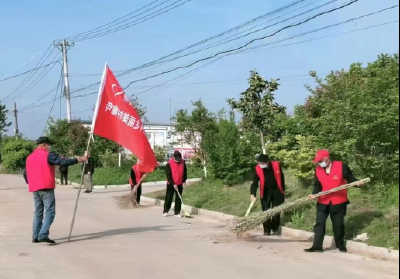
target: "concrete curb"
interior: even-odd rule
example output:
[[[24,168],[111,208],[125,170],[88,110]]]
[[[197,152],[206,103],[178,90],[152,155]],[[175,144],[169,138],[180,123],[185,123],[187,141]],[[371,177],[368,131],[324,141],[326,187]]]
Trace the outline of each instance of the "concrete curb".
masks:
[[[349,252],[355,254],[370,258],[386,261],[399,262],[399,251],[395,250],[390,250],[385,248],[370,246],[366,244],[352,241],[347,241],[347,248]],[[236,218],[236,216],[234,216],[218,212],[195,208],[195,207],[185,205],[185,210],[193,215],[204,216],[212,218],[222,219],[226,221],[232,220]],[[282,227],[282,236],[301,241],[310,242],[314,241],[314,233],[309,232],[290,228],[286,227]],[[142,197],[142,200],[151,205],[160,206],[164,206],[164,201],[152,198],[146,197]],[[330,236],[325,236],[324,247],[329,250],[330,249],[335,249],[335,243],[334,238]]]
[[[124,185],[97,185],[93,186],[93,189],[129,189],[130,187],[129,183]],[[143,183],[143,185],[144,187],[149,186],[154,186],[154,185],[166,183],[166,181],[160,181],[156,182],[151,182]],[[188,185],[202,181],[202,179],[200,178],[196,178],[194,179],[188,179],[187,181]],[[80,184],[73,182],[69,181],[68,184],[69,185],[73,186],[74,189],[79,189],[80,185]],[[60,184],[62,182],[58,179],[56,179],[56,182]]]

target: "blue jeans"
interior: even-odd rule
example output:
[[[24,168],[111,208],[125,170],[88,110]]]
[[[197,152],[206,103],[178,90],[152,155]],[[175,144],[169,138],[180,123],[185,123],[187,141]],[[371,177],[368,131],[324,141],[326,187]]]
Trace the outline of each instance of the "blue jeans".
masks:
[[[47,190],[45,191],[38,191],[33,193],[35,210],[33,226],[33,239],[42,240],[48,238],[49,234],[49,230],[55,218],[56,209],[56,205],[55,196],[54,190]]]

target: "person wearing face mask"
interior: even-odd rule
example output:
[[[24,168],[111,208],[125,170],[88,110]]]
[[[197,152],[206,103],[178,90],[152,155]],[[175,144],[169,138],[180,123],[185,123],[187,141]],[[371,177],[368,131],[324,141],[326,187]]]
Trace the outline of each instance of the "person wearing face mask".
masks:
[[[346,253],[347,251],[344,238],[345,238],[345,217],[347,213],[347,207],[349,202],[347,189],[342,191],[338,192],[318,198],[317,209],[317,217],[316,224],[314,228],[315,237],[313,246],[309,249],[306,249],[305,252],[323,252],[323,246],[326,230],[326,222],[329,216],[331,217],[333,228],[336,246],[341,252]],[[352,171],[348,165],[339,161],[331,161],[329,150],[319,150],[313,163],[317,164],[315,182],[313,194],[310,195],[310,199],[316,199],[315,195],[321,192],[325,192],[344,185],[348,183],[353,183],[359,181],[355,177]],[[358,187],[360,187],[364,184],[360,181]]]
[[[30,156],[29,155],[26,161],[26,168],[24,172],[24,177],[26,182],[29,186],[29,192],[33,193],[35,209],[33,227],[33,243],[44,243],[55,244],[55,242],[49,238],[49,230],[54,220],[55,216],[56,207],[54,190],[56,186],[55,181],[55,166],[62,166],[66,167],[87,161],[87,157],[84,157],[76,159],[68,159],[60,157],[49,150],[52,143],[48,137],[42,137],[37,140],[37,147]]]
[[[285,177],[279,162],[270,161],[268,155],[260,155],[258,158],[258,164],[254,176],[253,182],[250,189],[251,195],[251,202],[255,201],[257,193],[258,187],[260,187],[260,198],[263,212],[282,204],[285,202]],[[264,228],[264,235],[269,236],[272,234],[278,234],[281,223],[281,216],[279,215],[267,221],[263,224]]]
[[[171,158],[166,167],[167,183],[165,202],[163,216],[167,217],[170,210],[171,209],[174,196],[175,194],[175,217],[181,218],[181,213],[182,203],[179,195],[175,192],[179,192],[182,197],[183,190],[186,186],[187,176],[187,169],[186,164],[182,157],[182,155],[179,151],[175,151],[173,158]]]

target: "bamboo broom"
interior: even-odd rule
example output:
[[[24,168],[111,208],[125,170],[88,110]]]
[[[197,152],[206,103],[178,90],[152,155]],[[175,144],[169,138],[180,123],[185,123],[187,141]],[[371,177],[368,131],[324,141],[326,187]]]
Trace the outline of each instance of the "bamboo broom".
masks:
[[[237,234],[238,238],[239,237],[247,232],[252,230],[256,228],[268,220],[286,211],[295,209],[301,206],[311,203],[313,200],[309,198],[303,198],[293,202],[287,203],[264,212],[256,213],[243,218],[235,218],[234,223],[230,228],[231,231]],[[327,195],[344,190],[357,186],[360,182],[364,183],[368,183],[372,180],[369,178],[356,182],[344,185],[340,187],[333,189],[329,191],[319,193],[314,197],[317,198]]]

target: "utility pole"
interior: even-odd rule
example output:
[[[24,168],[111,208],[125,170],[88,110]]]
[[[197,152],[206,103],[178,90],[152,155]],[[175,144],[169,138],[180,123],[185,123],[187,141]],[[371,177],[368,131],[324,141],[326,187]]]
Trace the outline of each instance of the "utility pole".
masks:
[[[67,117],[68,123],[71,123],[72,118],[71,111],[70,90],[69,82],[68,61],[68,55],[67,55],[69,48],[73,47],[75,43],[70,43],[66,40],[65,39],[59,42],[53,42],[53,45],[60,49],[63,55],[63,61],[64,81],[64,95],[66,99],[67,105]]]
[[[15,127],[14,131],[16,139],[18,139],[19,135],[18,119],[18,116],[17,105],[15,102],[14,107],[14,111],[15,123]]]

